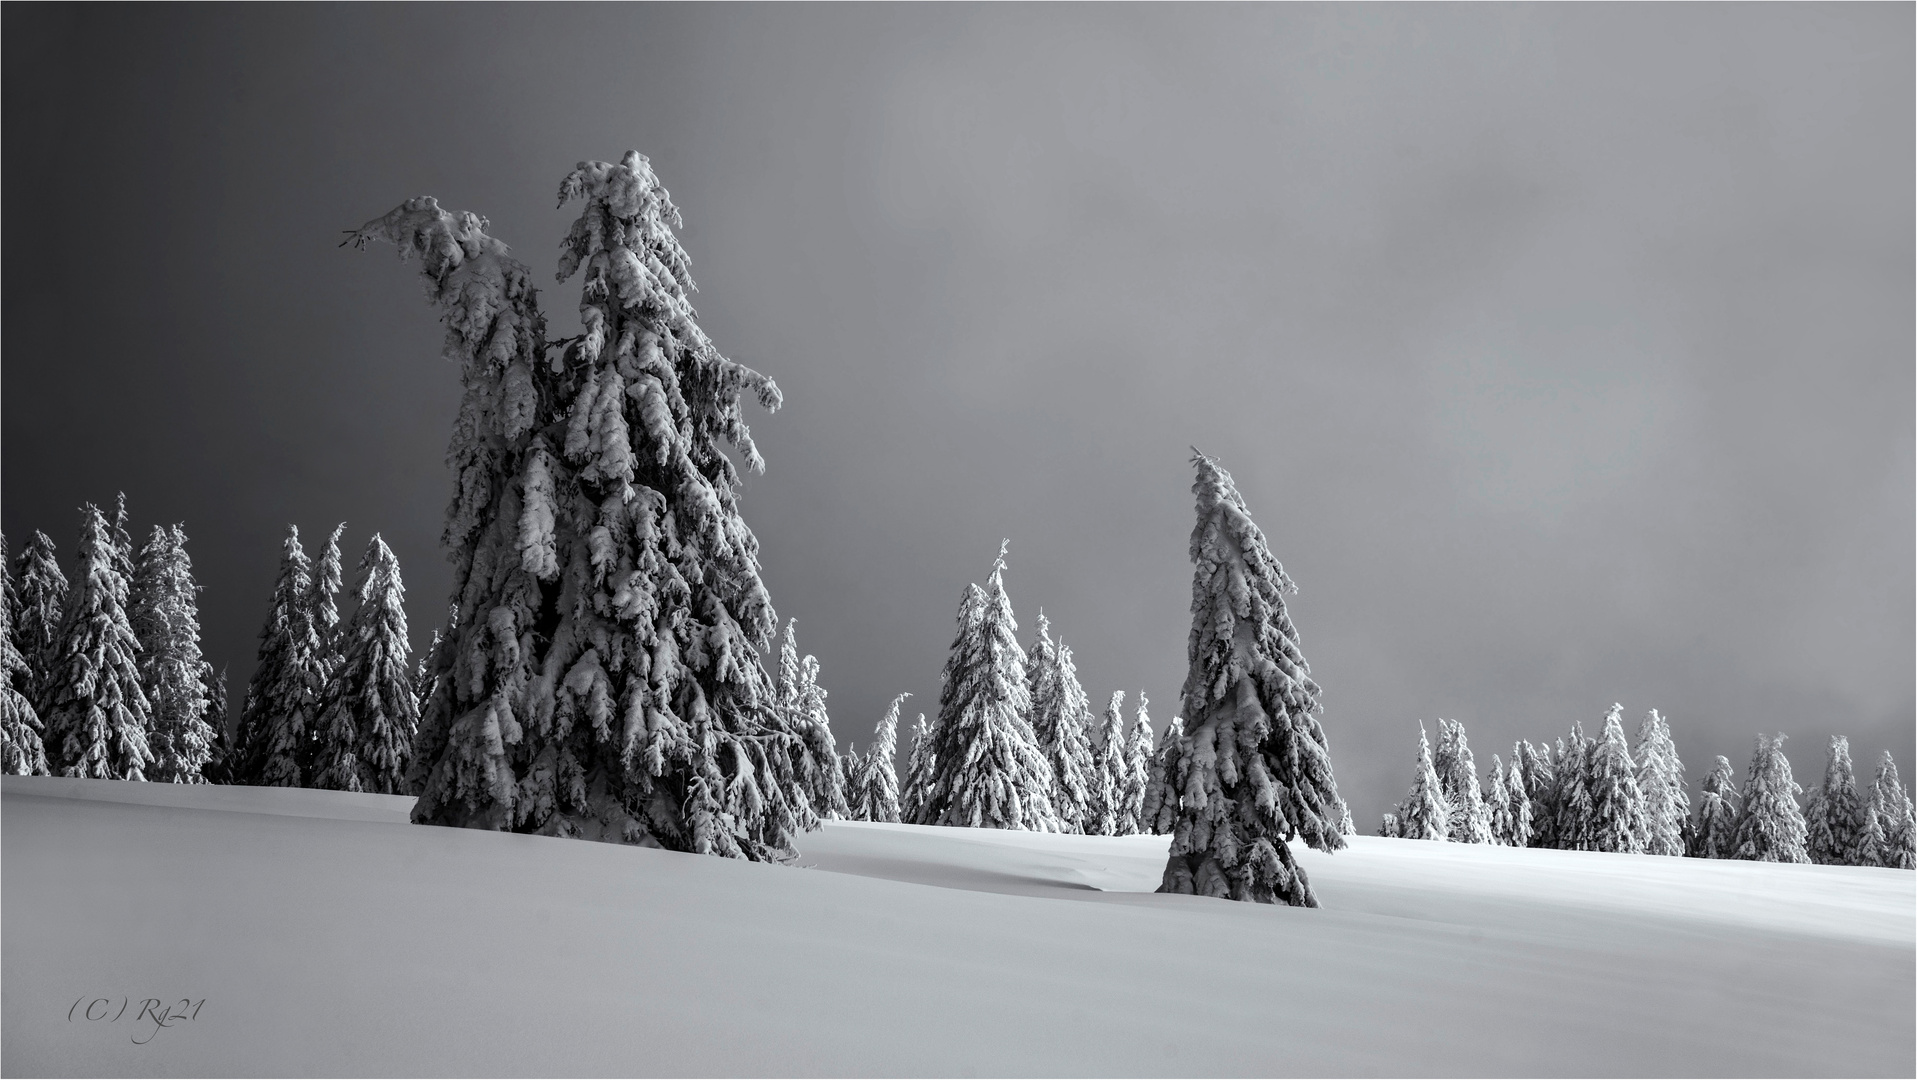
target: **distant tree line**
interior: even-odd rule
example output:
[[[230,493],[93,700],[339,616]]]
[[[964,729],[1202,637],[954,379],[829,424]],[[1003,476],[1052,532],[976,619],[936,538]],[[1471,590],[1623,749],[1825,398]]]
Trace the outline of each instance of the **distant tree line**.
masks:
[[[84,506],[73,577],[62,570],[53,541],[37,530],[16,560],[8,560],[5,537],[0,537],[5,589],[0,597],[0,767],[8,774],[189,783],[225,783],[402,793],[417,716],[420,673],[411,665],[398,560],[377,534],[372,538],[356,575],[353,614],[342,624],[338,605],[341,526],[333,531],[316,565],[300,549],[296,527],[289,529],[254,675],[243,700],[237,730],[229,731],[226,679],[201,654],[196,584],[182,525],[155,526],[143,547],[134,548],[122,494],[111,520],[93,504]]]
[[[1882,752],[1869,790],[1860,790],[1845,736],[1831,738],[1825,775],[1803,806],[1783,747],[1785,735],[1759,736],[1741,791],[1728,758],[1719,755],[1701,783],[1695,813],[1668,721],[1653,708],[1640,724],[1634,749],[1625,739],[1621,705],[1610,707],[1601,736],[1589,737],[1577,723],[1566,737],[1540,747],[1519,740],[1508,766],[1494,754],[1488,776],[1482,784],[1461,722],[1439,719],[1439,743],[1434,754],[1421,723],[1415,776],[1407,798],[1384,816],[1378,834],[1386,837],[1705,858],[1913,868],[1913,803],[1889,751]]]

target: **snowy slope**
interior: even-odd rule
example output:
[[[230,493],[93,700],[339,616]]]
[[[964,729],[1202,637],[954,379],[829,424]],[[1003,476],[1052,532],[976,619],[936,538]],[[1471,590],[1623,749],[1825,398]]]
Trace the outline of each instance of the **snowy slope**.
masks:
[[[1305,911],[1154,894],[1165,839],[1075,837],[836,823],[809,838],[799,867],[764,866],[633,848],[409,826],[406,799],[340,793],[11,778],[0,785],[0,1070],[9,1075],[457,1074],[1210,1075],[1912,1075],[1917,1069],[1917,874],[1503,849],[1360,838],[1337,856],[1299,853],[1325,908]],[[135,1020],[144,999],[203,1001],[197,1017],[164,1028]]]

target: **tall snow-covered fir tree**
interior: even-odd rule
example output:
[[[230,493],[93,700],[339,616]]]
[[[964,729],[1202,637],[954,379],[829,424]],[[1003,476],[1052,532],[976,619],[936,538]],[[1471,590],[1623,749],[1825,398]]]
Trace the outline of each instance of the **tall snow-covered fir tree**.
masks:
[[[1174,716],[1152,756],[1149,776],[1141,812],[1141,830],[1156,835],[1167,835],[1175,828],[1180,811],[1176,790],[1166,783],[1167,771],[1173,752],[1185,734],[1183,717]]]
[[[1151,783],[1151,772],[1154,755],[1154,730],[1148,712],[1148,701],[1145,691],[1141,690],[1138,695],[1138,701],[1127,746],[1127,761],[1126,784],[1123,801],[1126,828],[1124,836],[1152,832],[1151,824],[1145,815],[1145,795]]]
[[[1786,736],[1780,733],[1772,739],[1759,735],[1744,787],[1742,812],[1737,823],[1732,857],[1754,861],[1804,863],[1809,861],[1805,821],[1795,798],[1803,789],[1794,781],[1789,763],[1781,748]]]
[[[1595,745],[1585,734],[1581,722],[1574,721],[1569,737],[1559,742],[1552,766],[1556,782],[1553,801],[1556,847],[1568,850],[1593,850],[1592,833],[1594,810],[1590,780],[1590,771]]]
[[[739,513],[739,475],[726,445],[752,470],[764,468],[743,416],[746,396],[773,410],[781,398],[772,380],[723,356],[695,321],[688,259],[673,231],[683,222],[646,158],[631,150],[618,163],[583,162],[561,183],[559,204],[583,204],[562,249],[559,280],[582,275],[582,336],[551,343],[528,272],[473,214],[450,214],[429,198],[415,198],[351,234],[350,241],[382,240],[420,258],[430,297],[445,315],[447,355],[461,363],[464,393],[449,454],[457,480],[443,539],[453,562],[457,615],[434,667],[439,682],[421,717],[410,786],[419,792],[415,822],[581,837],[760,860],[789,858],[796,837],[818,820],[797,786],[817,762],[807,732],[777,703],[760,655],[774,640],[778,620],[758,572],[757,541]]]
[[[1858,792],[1847,737],[1834,735],[1830,741],[1826,771],[1822,782],[1809,793],[1805,809],[1808,856],[1813,863],[1828,865],[1872,865],[1877,853],[1869,840],[1871,811],[1870,801]]]
[[[214,753],[215,732],[210,724],[197,606],[199,588],[194,580],[183,525],[154,527],[134,566],[129,619],[141,649],[140,665],[142,684],[149,706],[149,748],[153,759],[146,778],[154,782],[204,783],[202,771]]]
[[[1002,545],[984,589],[968,584],[959,612],[957,632],[943,674],[938,718],[931,730],[935,741],[931,749],[934,772],[922,816],[925,824],[1059,832],[1061,825],[1051,803],[1054,777],[1032,731],[1023,652],[1016,639],[1016,624],[1003,581],[1007,543]]]
[[[1510,846],[1512,833],[1510,797],[1501,757],[1494,753],[1489,779],[1488,791],[1483,792],[1490,843]]]
[[[1637,766],[1631,757],[1621,721],[1622,705],[1614,704],[1606,717],[1603,733],[1591,748],[1586,773],[1591,810],[1586,839],[1589,850],[1622,853],[1640,853],[1644,851],[1649,828],[1645,800],[1637,785]]]
[[[1527,847],[1555,847],[1555,806],[1551,799],[1555,786],[1555,779],[1548,753],[1542,754],[1527,740],[1521,740],[1514,744],[1513,766],[1522,772],[1523,786],[1529,798],[1530,837]]]
[[[1228,473],[1214,460],[1194,450],[1196,522],[1188,549],[1194,569],[1187,675],[1182,698],[1187,730],[1169,754],[1161,806],[1175,798],[1179,808],[1160,891],[1300,906],[1317,906],[1308,879],[1291,855],[1288,842],[1295,837],[1323,852],[1344,848],[1343,826],[1349,815],[1337,790],[1324,731],[1318,719],[1320,687],[1312,680],[1282,596],[1297,588],[1272,553]]]
[[[417,719],[403,587],[398,560],[378,533],[374,535],[359,565],[354,592],[356,607],[338,637],[341,651],[337,670],[326,684],[316,724],[310,786],[325,789],[405,794],[405,781]]]
[[[314,728],[323,691],[321,649],[312,611],[311,565],[300,543],[297,526],[289,525],[267,619],[261,631],[258,663],[248,684],[236,739],[235,783],[257,786],[301,787],[307,784]]]
[[[12,639],[28,671],[20,688],[43,723],[47,719],[50,703],[47,697],[50,688],[47,679],[56,659],[69,583],[58,562],[55,545],[43,532],[36,531],[20,554],[15,572],[18,604]],[[48,746],[49,752],[57,758],[59,748]]]
[[[1123,835],[1123,798],[1125,783],[1126,758],[1123,734],[1123,691],[1114,691],[1100,723],[1097,743],[1093,746],[1094,764],[1088,813],[1083,830],[1088,835]]]
[[[930,802],[929,794],[935,775],[935,761],[933,755],[934,738],[925,715],[920,713],[915,724],[911,750],[908,756],[906,773],[903,778],[900,800],[900,820],[906,823],[925,824]]]
[[[1439,744],[1436,751],[1435,768],[1442,784],[1449,813],[1448,837],[1451,841],[1464,843],[1492,843],[1493,835],[1474,760],[1463,725],[1460,721],[1439,719]]]
[[[307,607],[311,611],[315,636],[319,643],[318,667],[321,687],[329,685],[339,669],[343,652],[338,595],[343,583],[343,567],[339,542],[346,525],[342,521],[334,527],[317,557],[312,560],[310,575],[311,592]]]
[[[1683,766],[1671,735],[1667,720],[1655,709],[1650,709],[1639,727],[1635,756],[1638,766],[1637,783],[1645,803],[1646,825],[1644,852],[1656,855],[1681,856],[1686,852],[1691,816],[1691,804]]]
[[[1451,814],[1443,784],[1437,772],[1424,726],[1421,720],[1417,765],[1412,787],[1397,816],[1398,836],[1409,839],[1445,841],[1449,839]]]
[[[1507,800],[1507,812],[1506,819],[1509,831],[1504,842],[1517,847],[1531,846],[1533,824],[1532,805],[1526,786],[1524,771],[1519,762],[1514,760],[1507,767],[1505,788]]]
[[[856,821],[897,823],[901,820],[898,779],[895,764],[897,730],[900,706],[910,693],[902,693],[894,698],[875,729],[875,737],[871,748],[857,757],[857,766],[849,780],[848,817]]]
[[[1063,831],[1085,832],[1095,787],[1095,757],[1089,739],[1089,705],[1087,695],[1077,677],[1071,650],[1062,641],[1054,642],[1050,635],[1049,622],[1041,609],[1038,618],[1038,635],[1027,661],[1028,687],[1032,710],[1031,727],[1054,775],[1053,803]]]
[[[1913,810],[1913,800],[1909,791],[1902,785],[1896,764],[1890,752],[1886,750],[1881,754],[1872,787],[1871,799],[1882,836],[1876,865],[1905,870],[1917,869],[1917,814]]]
[[[1741,812],[1741,797],[1736,787],[1734,769],[1726,756],[1717,755],[1711,770],[1701,782],[1701,793],[1687,851],[1694,858],[1725,859],[1733,857],[1737,822]]]
[[[19,606],[4,535],[0,535],[0,771],[8,775],[47,775],[49,768],[44,749],[44,726],[24,691],[32,674],[15,643],[15,627]]]
[[[66,602],[59,642],[48,675],[49,710],[45,719],[53,766],[60,776],[144,780],[152,762],[148,744],[148,705],[141,687],[138,643],[128,619],[129,583],[118,568],[122,561],[103,513],[91,503],[84,508],[75,577]]]

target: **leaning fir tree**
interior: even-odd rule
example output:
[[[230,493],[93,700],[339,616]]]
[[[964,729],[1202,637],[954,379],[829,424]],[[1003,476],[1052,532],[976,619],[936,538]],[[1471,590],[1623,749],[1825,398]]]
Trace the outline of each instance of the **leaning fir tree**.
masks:
[[[44,726],[24,691],[30,672],[14,642],[14,629],[19,605],[8,563],[5,537],[0,534],[0,772],[9,775],[47,775],[50,769],[44,751]]]
[[[898,778],[895,766],[896,738],[900,705],[911,694],[903,693],[893,699],[876,728],[873,747],[857,757],[857,764],[849,780],[848,817],[856,821],[897,823],[901,820]]]
[[[1093,801],[1096,759],[1088,735],[1089,702],[1077,677],[1071,649],[1061,641],[1054,642],[1049,633],[1049,622],[1041,609],[1038,618],[1038,636],[1028,657],[1027,671],[1032,712],[1031,727],[1054,775],[1053,805],[1063,831],[1085,832]]]
[[[797,786],[819,762],[803,728],[778,702],[760,657],[776,635],[777,618],[759,574],[756,539],[739,514],[739,473],[726,447],[750,470],[764,468],[743,416],[748,396],[774,410],[781,398],[772,380],[721,355],[696,322],[688,259],[673,231],[683,223],[647,160],[633,150],[616,163],[584,162],[563,180],[558,201],[582,206],[560,254],[559,279],[582,278],[580,337],[550,342],[528,268],[485,232],[485,220],[418,197],[353,232],[349,241],[381,240],[419,258],[429,294],[447,325],[445,354],[461,364],[464,392],[448,456],[457,481],[443,539],[452,560],[456,614],[434,663],[435,686],[423,712],[409,784],[416,791],[415,822],[597,839],[759,860],[785,858],[817,818]]]
[[[402,795],[417,719],[407,625],[403,604],[404,590],[397,558],[375,533],[359,565],[353,614],[338,636],[341,650],[338,669],[325,688],[315,730],[311,787]]]
[[[1160,891],[1300,906],[1317,906],[1307,878],[1292,857],[1288,842],[1297,836],[1321,851],[1345,847],[1342,825],[1349,817],[1337,790],[1319,713],[1319,687],[1312,679],[1282,597],[1297,588],[1271,552],[1229,475],[1216,461],[1194,450],[1196,521],[1189,548],[1194,570],[1191,629],[1183,701],[1187,730],[1170,751],[1160,806],[1176,801],[1178,812]]]
[[[925,715],[920,713],[915,724],[912,745],[908,758],[900,796],[900,820],[905,823],[927,824],[926,816],[930,803],[930,790],[935,774],[935,761],[933,757],[934,737]]]
[[[1847,737],[1833,736],[1830,742],[1824,781],[1810,792],[1805,808],[1807,836],[1807,853],[1813,863],[1828,865],[1872,865],[1877,853],[1871,839],[1870,820],[1872,816],[1870,802],[1858,792]]]
[[[215,733],[208,720],[208,702],[197,609],[199,587],[194,580],[182,525],[154,527],[135,564],[130,621],[141,647],[142,684],[150,707],[149,747],[154,759],[146,777],[155,782],[204,783],[202,771],[214,754]]]
[[[27,670],[22,683],[16,684],[44,724],[49,712],[47,676],[53,666],[57,653],[69,583],[58,562],[54,542],[42,532],[36,530],[20,554],[14,575],[18,602],[12,640]],[[57,756],[57,747],[48,746],[48,750]]]
[[[1701,782],[1699,803],[1687,850],[1689,857],[1713,859],[1733,858],[1737,822],[1740,815],[1741,797],[1736,787],[1734,769],[1727,757],[1718,754],[1711,770]]]
[[[47,676],[49,706],[46,718],[51,763],[60,776],[144,781],[152,762],[148,743],[149,707],[141,686],[138,643],[128,619],[129,584],[118,568],[122,562],[103,513],[90,503],[84,509],[76,572],[66,603],[60,637]]]
[[[1439,743],[1436,753],[1435,767],[1443,788],[1450,815],[1448,829],[1449,840],[1462,843],[1492,843],[1493,837],[1489,815],[1464,727],[1460,721],[1439,719]]]
[[[934,770],[919,819],[926,824],[1058,832],[1061,826],[1051,801],[1054,777],[1029,723],[1030,710],[1023,652],[1016,639],[1016,625],[1003,580],[1007,541],[1002,544],[985,588],[968,584],[960,609],[957,632],[945,667],[931,753]]]
[[[297,526],[289,525],[267,619],[261,631],[258,662],[249,682],[239,722],[233,783],[272,787],[299,787],[308,785],[313,735],[323,689],[322,647],[317,633],[312,606],[311,564],[300,543]]]
[[[778,704],[788,713],[790,723],[805,734],[811,752],[802,757],[799,789],[805,794],[814,813],[821,818],[842,818],[847,816],[846,763],[841,760],[831,728],[826,703],[827,692],[819,682],[819,665],[815,656],[807,655],[801,659],[796,643],[796,618],[787,622],[781,647],[778,683]]]
[[[1805,821],[1795,798],[1803,789],[1794,781],[1789,763],[1781,748],[1786,736],[1780,733],[1774,739],[1759,735],[1745,783],[1742,812],[1737,823],[1731,857],[1755,861],[1801,863],[1809,862]]]

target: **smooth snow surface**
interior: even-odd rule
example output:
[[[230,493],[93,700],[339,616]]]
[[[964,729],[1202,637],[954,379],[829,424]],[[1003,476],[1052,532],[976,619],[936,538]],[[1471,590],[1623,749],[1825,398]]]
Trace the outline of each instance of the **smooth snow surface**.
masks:
[[[408,799],[348,793],[6,777],[0,895],[0,1070],[9,1075],[1908,1075],[1917,1070],[1917,874],[1886,870],[1529,850],[1357,837],[1336,856],[1296,850],[1324,907],[1308,910],[1153,894],[1167,850],[1165,837],[1090,837],[838,822],[808,836],[796,868],[581,842],[408,825]],[[205,1001],[197,1018],[160,1030],[132,1021],[144,999]],[[83,1009],[95,999],[132,999],[124,1019],[87,1022]]]

